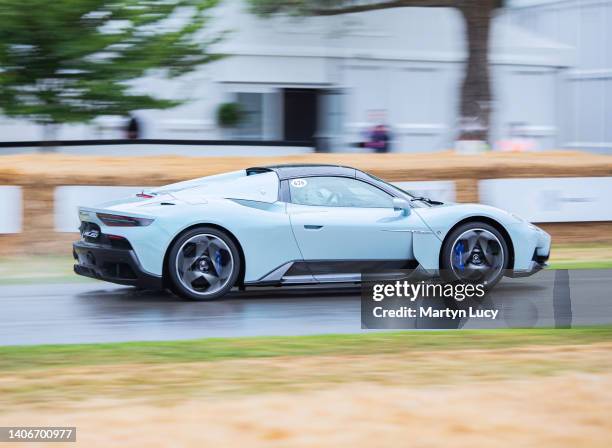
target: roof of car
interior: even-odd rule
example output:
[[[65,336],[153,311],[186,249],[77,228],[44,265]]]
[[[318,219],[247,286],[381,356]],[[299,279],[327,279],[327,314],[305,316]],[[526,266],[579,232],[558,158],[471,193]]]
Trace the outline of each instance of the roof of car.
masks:
[[[356,177],[356,169],[349,167],[336,165],[316,164],[286,164],[284,165],[273,165],[248,168],[246,172],[250,175],[265,172],[275,171],[281,180],[293,178],[315,176],[341,176]]]

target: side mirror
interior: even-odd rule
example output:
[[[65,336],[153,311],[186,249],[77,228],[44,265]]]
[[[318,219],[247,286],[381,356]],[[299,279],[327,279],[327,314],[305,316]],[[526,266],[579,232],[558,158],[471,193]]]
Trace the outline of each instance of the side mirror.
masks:
[[[404,199],[400,198],[393,198],[393,206],[394,210],[402,210],[404,215],[409,215],[411,212],[411,207],[408,201]]]

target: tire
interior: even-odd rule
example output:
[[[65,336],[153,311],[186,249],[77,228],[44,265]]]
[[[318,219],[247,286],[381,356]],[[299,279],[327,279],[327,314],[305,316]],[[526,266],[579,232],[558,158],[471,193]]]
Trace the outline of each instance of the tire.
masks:
[[[203,226],[187,231],[178,238],[171,247],[167,261],[167,267],[171,285],[171,290],[183,298],[189,300],[213,300],[224,296],[236,284],[241,268],[241,261],[239,251],[232,238],[227,233],[212,227]]]
[[[480,283],[488,290],[494,287],[503,277],[508,266],[509,258],[508,244],[503,236],[495,227],[483,222],[468,222],[454,229],[446,238],[441,254],[441,261],[442,277],[445,281],[476,284]]]

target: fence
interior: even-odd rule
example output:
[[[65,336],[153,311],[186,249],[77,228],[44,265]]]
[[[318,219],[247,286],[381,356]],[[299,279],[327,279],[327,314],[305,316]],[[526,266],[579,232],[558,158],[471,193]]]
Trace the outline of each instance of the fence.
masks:
[[[78,223],[76,209],[77,205],[90,205],[130,195],[149,186],[155,186],[247,167],[283,163],[327,163],[351,165],[397,184],[420,195],[449,202],[478,202],[493,205],[538,223],[553,235],[554,242],[579,242],[612,241],[612,157],[560,152],[533,154],[490,154],[475,156],[459,156],[448,153],[407,155],[403,154],[303,154],[272,157],[205,157],[201,158],[171,157],[131,158],[70,156],[63,154],[11,155],[0,158],[0,237],[0,253],[65,253],[70,251],[70,241],[75,239]]]

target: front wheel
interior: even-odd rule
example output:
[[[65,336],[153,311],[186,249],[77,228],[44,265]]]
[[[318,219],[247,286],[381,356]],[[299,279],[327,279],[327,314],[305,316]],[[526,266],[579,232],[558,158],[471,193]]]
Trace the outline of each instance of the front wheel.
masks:
[[[171,248],[168,258],[168,271],[174,291],[183,298],[194,300],[211,300],[219,298],[226,294],[235,284],[239,275],[241,262],[238,250],[232,239],[224,232],[211,227],[199,227],[186,232],[178,238]]]
[[[446,240],[442,250],[441,263],[443,277],[446,281],[468,283],[481,283],[488,289],[492,288],[504,275],[504,270],[508,267],[509,251],[506,241],[499,231],[491,225],[481,222],[471,222],[460,226],[451,233]]]

